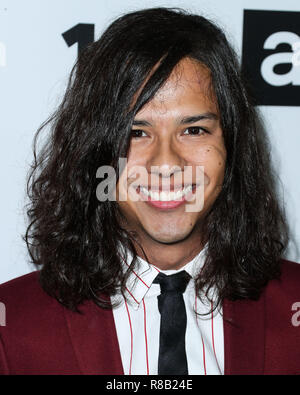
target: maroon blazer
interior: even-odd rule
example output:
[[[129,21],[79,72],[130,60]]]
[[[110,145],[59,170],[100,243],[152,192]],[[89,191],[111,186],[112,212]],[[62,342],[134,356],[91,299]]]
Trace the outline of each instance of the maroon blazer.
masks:
[[[37,271],[10,281],[0,286],[0,301],[6,305],[6,326],[0,327],[0,375],[62,374],[66,375],[85,374],[107,374],[122,375],[123,371],[120,353],[112,311],[100,309],[92,302],[85,302],[81,309],[83,314],[71,312],[45,293],[39,285]],[[300,327],[293,316],[297,312],[292,309],[293,304],[300,301],[300,265],[289,261],[283,261],[281,279],[269,281],[258,301],[224,301],[223,307],[224,323],[225,375],[244,374],[300,374]]]

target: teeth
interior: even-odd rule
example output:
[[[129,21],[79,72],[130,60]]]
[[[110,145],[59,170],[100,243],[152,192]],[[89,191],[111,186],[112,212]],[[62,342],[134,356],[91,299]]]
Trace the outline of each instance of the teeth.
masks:
[[[161,191],[159,195],[160,199],[158,200],[162,201],[166,201],[171,200],[171,196],[172,192],[168,193],[164,191],[162,191],[162,193]]]
[[[153,200],[165,201],[169,201],[180,200],[180,199],[191,191],[192,191],[192,185],[190,185],[176,192],[172,191],[168,192],[164,191],[160,192],[150,191],[144,187],[141,186],[140,188],[143,194],[150,197]]]
[[[156,200],[160,200],[160,197],[159,192],[152,192],[154,193],[150,192],[148,194],[148,189],[147,191],[147,195],[152,197],[152,199]]]

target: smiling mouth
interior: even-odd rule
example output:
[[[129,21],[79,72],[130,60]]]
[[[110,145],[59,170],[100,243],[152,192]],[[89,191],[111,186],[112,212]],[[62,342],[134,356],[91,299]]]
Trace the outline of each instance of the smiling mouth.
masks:
[[[142,200],[147,204],[153,207],[160,209],[174,209],[184,204],[188,200],[189,200],[195,192],[197,185],[195,184],[191,184],[184,187],[177,188],[172,190],[162,190],[155,188],[153,189],[149,189],[144,186],[138,186],[135,191],[141,196]]]
[[[139,193],[145,197],[148,199],[146,200],[157,201],[167,202],[174,201],[180,201],[183,199],[195,189],[196,185],[192,184],[184,187],[175,191],[169,190],[162,190],[154,189],[154,190],[141,186],[137,188],[137,193]]]

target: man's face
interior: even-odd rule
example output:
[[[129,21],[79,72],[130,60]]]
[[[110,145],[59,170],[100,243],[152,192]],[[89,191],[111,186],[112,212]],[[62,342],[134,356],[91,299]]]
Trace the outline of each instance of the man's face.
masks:
[[[189,59],[184,59],[175,68],[167,81],[158,91],[152,100],[137,113],[134,121],[126,171],[122,173],[117,186],[117,196],[128,193],[126,201],[117,201],[126,220],[127,229],[136,231],[141,240],[164,244],[177,243],[199,235],[201,221],[213,204],[221,190],[224,177],[226,154],[217,106],[209,93],[210,73],[205,67]],[[204,206],[189,210],[196,201],[195,199],[204,193]],[[133,170],[140,166],[146,170],[137,182],[143,187],[137,187],[136,175]],[[165,189],[175,193],[161,194]],[[129,188],[135,191],[134,198]]]

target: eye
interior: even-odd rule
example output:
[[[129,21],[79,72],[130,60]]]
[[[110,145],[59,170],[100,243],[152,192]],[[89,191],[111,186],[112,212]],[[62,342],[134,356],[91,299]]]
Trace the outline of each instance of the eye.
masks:
[[[183,134],[186,135],[201,135],[206,133],[210,133],[207,130],[202,127],[193,126],[195,127],[190,127],[184,130]]]
[[[133,129],[131,132],[131,138],[137,138],[146,137],[147,135],[143,130],[137,129]]]

